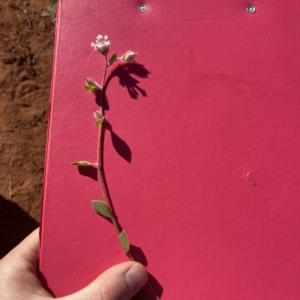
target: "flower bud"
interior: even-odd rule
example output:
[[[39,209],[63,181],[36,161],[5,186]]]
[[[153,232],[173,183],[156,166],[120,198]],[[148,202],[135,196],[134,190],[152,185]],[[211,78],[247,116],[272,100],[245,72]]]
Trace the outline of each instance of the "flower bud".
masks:
[[[94,79],[90,78],[86,78],[85,81],[84,88],[85,86],[86,91],[90,92],[94,92],[98,90],[101,90],[102,88]]]
[[[109,51],[110,43],[109,39],[108,41],[108,36],[106,35],[103,37],[102,35],[98,35],[94,44],[92,41],[91,45],[95,50],[99,51],[102,55],[106,56]]]
[[[120,59],[127,62],[134,62],[135,58],[137,53],[133,51],[130,50],[126,52]]]
[[[95,110],[94,113],[94,117],[97,119],[103,119],[103,115],[101,111],[97,110]]]

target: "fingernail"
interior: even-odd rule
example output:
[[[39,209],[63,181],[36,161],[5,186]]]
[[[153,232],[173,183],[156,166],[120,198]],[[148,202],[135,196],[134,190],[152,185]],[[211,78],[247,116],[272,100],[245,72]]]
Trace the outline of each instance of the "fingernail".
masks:
[[[134,293],[135,293],[141,289],[146,283],[148,279],[148,275],[146,270],[145,269],[145,268],[140,265],[136,264],[138,265],[133,265],[127,272],[125,275],[125,277],[127,284],[132,291]]]

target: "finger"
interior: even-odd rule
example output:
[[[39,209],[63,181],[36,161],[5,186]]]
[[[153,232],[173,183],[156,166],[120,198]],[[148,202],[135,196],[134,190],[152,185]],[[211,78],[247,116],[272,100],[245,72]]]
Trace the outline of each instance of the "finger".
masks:
[[[38,257],[39,239],[39,227],[28,236],[17,246],[3,258],[3,261],[8,261],[9,263],[18,262],[17,264],[14,264],[14,267],[21,271],[22,270],[27,270],[32,272],[36,275]]]
[[[39,232],[38,229],[33,232],[9,253],[0,261],[0,299],[6,300],[15,299],[33,299],[37,296],[35,299],[42,299],[43,297],[52,298],[48,292],[44,290],[36,275],[37,269],[39,238]]]
[[[106,271],[90,284],[88,286],[76,293],[59,299],[64,300],[80,300],[84,299],[89,300],[128,300],[132,298],[147,282],[148,276],[147,272],[143,266],[136,262],[126,262],[113,267]]]

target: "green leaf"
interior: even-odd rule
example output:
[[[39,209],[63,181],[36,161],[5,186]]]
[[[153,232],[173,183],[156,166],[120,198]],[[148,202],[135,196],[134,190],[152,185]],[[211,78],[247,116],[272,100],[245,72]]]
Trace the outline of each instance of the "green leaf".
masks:
[[[104,119],[104,116],[103,118],[96,121],[96,127],[101,127],[99,126],[103,123]]]
[[[87,92],[93,92],[97,90],[97,87],[96,86],[86,85],[84,87]]]
[[[75,161],[77,162],[72,162],[71,165],[83,167],[86,167],[95,166],[95,165],[87,161]]]
[[[124,230],[122,230],[122,231],[119,235],[119,237],[118,237],[121,244],[124,250],[125,254],[127,254],[130,250],[130,246],[128,238]]]
[[[111,66],[117,59],[117,55],[115,52],[110,59],[109,62],[109,66]]]
[[[93,200],[92,203],[93,209],[99,214],[105,217],[109,217],[110,218],[112,216],[109,208],[105,202],[96,200]]]

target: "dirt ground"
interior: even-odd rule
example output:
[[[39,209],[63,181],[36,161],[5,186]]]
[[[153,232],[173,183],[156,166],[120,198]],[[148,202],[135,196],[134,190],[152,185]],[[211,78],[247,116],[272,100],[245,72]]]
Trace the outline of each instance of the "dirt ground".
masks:
[[[0,104],[0,258],[5,254],[38,225],[40,214],[40,206],[42,194],[45,149],[48,113],[54,36],[55,24],[54,16],[49,16],[45,13],[50,1],[44,0],[2,0],[0,4],[0,93],[1,97]]]

